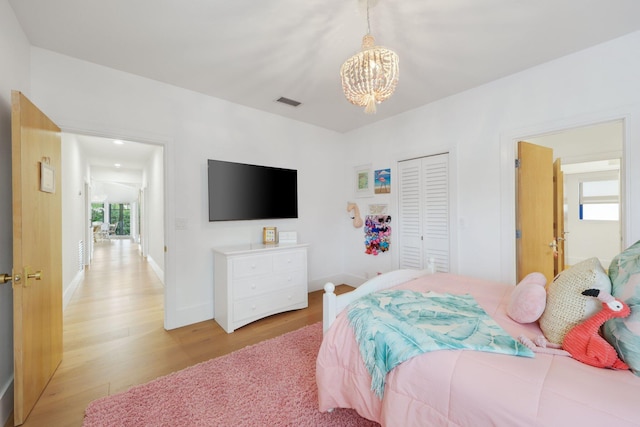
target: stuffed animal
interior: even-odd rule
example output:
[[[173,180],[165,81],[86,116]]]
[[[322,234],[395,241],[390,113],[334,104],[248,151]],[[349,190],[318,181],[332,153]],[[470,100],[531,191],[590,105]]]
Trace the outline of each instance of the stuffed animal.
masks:
[[[615,348],[599,334],[600,327],[608,320],[614,318],[623,318],[630,315],[630,309],[628,305],[604,291],[597,289],[587,289],[581,294],[595,297],[602,301],[602,310],[598,312],[583,322],[572,328],[566,335],[561,346],[546,341],[543,336],[536,337],[535,342],[521,335],[518,340],[535,352],[570,356],[586,364],[597,367],[624,370],[628,370],[629,366],[619,358]]]
[[[630,315],[630,307],[625,303],[615,298],[608,293],[597,289],[588,289],[581,294],[595,297],[602,301],[602,310],[568,332],[563,341],[563,348],[570,353],[576,359],[584,363],[597,367],[628,370],[629,366],[621,360],[612,345],[599,335],[600,327],[608,320],[614,318],[623,318]]]

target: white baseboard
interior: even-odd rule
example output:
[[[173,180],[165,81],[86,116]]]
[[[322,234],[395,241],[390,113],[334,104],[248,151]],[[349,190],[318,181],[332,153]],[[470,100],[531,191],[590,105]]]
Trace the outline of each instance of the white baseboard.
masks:
[[[147,256],[147,261],[153,270],[156,274],[163,285],[165,284],[164,276],[164,272],[151,256]]]
[[[0,419],[1,425],[6,425],[9,418],[12,415],[14,404],[13,375],[11,378],[4,386],[0,394]],[[13,426],[13,423],[9,424]]]
[[[67,306],[76,290],[82,282],[84,278],[84,270],[78,272],[69,285],[64,291],[63,296],[63,311]]]
[[[316,279],[309,282],[308,292],[311,292],[324,289],[324,285],[328,282],[330,282],[336,285],[343,284],[347,284],[354,287],[357,287],[366,281],[367,279],[356,276],[348,274],[343,273],[335,275],[324,277],[325,278]]]

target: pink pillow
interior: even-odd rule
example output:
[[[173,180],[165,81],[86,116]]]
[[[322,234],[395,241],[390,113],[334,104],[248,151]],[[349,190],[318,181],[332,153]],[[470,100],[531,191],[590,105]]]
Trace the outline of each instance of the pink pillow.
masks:
[[[546,277],[541,273],[535,272],[527,275],[517,284],[511,295],[507,308],[507,314],[515,321],[521,323],[531,323],[536,321],[540,318],[546,307],[546,292],[545,288],[546,282]]]

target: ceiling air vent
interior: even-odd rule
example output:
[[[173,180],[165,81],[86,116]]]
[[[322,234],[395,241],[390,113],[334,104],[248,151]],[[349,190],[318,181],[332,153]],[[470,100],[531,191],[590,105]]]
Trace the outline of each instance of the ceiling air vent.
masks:
[[[299,106],[302,103],[285,97],[280,97],[280,98],[275,101],[278,102],[289,105],[295,107]]]

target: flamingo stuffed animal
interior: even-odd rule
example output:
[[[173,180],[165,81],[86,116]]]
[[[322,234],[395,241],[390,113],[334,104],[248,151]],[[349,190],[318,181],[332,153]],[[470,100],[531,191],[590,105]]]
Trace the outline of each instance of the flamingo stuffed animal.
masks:
[[[630,315],[630,309],[627,304],[615,298],[607,292],[596,289],[588,289],[582,292],[583,295],[596,297],[602,301],[602,310],[570,330],[564,338],[562,346],[548,342],[541,336],[536,338],[535,343],[525,337],[519,337],[520,341],[535,352],[570,356],[586,364],[597,367],[624,370],[628,370],[629,366],[619,358],[615,349],[599,334],[599,330],[603,323],[612,318],[623,318]]]

